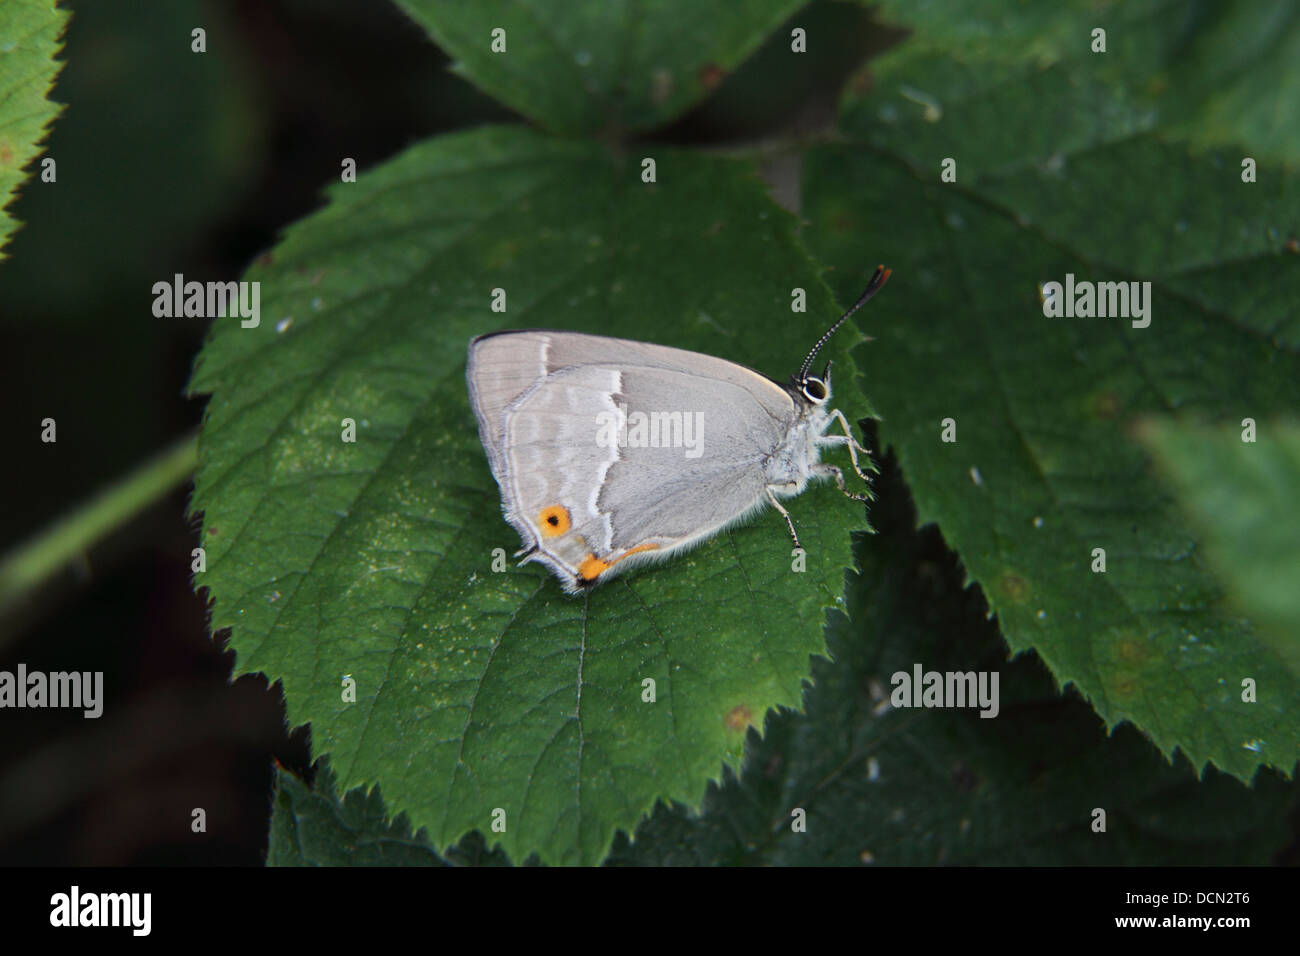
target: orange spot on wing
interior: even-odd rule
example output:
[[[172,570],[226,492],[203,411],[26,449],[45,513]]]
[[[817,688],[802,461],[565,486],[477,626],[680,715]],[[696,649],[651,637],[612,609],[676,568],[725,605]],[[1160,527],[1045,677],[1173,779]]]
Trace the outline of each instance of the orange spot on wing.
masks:
[[[594,580],[602,573],[610,567],[610,563],[601,560],[593,554],[588,554],[580,566],[578,570],[579,577],[583,580],[589,582]]]
[[[609,561],[600,559],[594,554],[588,554],[580,566],[578,572],[581,579],[587,582],[594,581],[598,576],[623,559],[635,553],[657,549],[659,545],[651,543],[647,543],[632,548]]]
[[[538,516],[538,525],[544,535],[548,537],[555,537],[566,533],[571,526],[571,517],[568,509],[560,505],[554,505],[543,509]]]

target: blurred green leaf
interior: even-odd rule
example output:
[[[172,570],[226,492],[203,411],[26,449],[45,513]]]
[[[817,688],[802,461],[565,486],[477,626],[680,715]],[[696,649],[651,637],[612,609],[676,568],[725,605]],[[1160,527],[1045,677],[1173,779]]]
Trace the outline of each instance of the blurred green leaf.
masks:
[[[776,705],[797,705],[811,655],[823,653],[825,608],[841,605],[852,530],[867,526],[862,508],[822,485],[789,506],[808,553],[806,573],[791,573],[789,536],[774,512],[661,566],[636,571],[575,599],[537,564],[493,574],[493,549],[516,550],[519,538],[505,521],[468,402],[464,374],[466,344],[475,334],[521,326],[572,328],[672,344],[726,357],[779,377],[792,372],[838,309],[794,235],[795,219],[771,203],[747,164],[656,147],[658,184],[642,183],[640,159],[515,128],[486,128],[427,142],[329,193],[329,206],[296,226],[245,278],[262,282],[260,327],[219,320],[200,357],[191,388],[212,395],[202,435],[193,509],[202,512],[213,630],[230,628],[239,673],[258,671],[283,682],[290,724],[311,723],[315,754],[329,753],[343,790],[380,781],[388,804],[443,848],[477,827],[519,861],[535,851],[544,862],[600,862],[617,828],[630,829],[661,798],[697,804],[708,781],[741,759],[746,731]],[[836,405],[859,417],[869,411],[848,366],[837,377]],[[860,334],[847,327],[830,346],[842,362]],[[790,315],[793,287],[807,289],[809,315]],[[340,682],[348,674],[357,682],[357,703],[341,703]],[[490,310],[493,288],[508,290],[508,313]],[[641,702],[643,678],[657,681],[658,704]],[[357,422],[356,444],[339,441],[344,417]],[[488,831],[496,808],[506,810],[506,833]]]
[[[1081,59],[1085,53],[1099,66],[1114,70],[1117,58],[1125,62],[1132,51],[1145,47],[1164,56],[1187,27],[1177,13],[1180,8],[1188,10],[1186,22],[1194,22],[1199,1],[1155,0],[1058,0],[1054,4],[1007,0],[858,0],[862,5],[875,9],[881,19],[913,30],[912,47],[925,46],[932,52],[942,50],[967,63],[1047,66],[1064,59]],[[1107,31],[1107,54],[1094,54],[1092,30],[1099,27]],[[1116,57],[1116,42],[1125,56]]]
[[[881,19],[914,29],[913,54],[922,48],[938,58],[991,69],[1028,64],[1066,68],[1070,82],[1078,87],[1104,82],[1110,97],[1122,95],[1149,111],[1151,121],[1201,147],[1235,146],[1261,162],[1300,160],[1300,76],[1300,6],[1292,0],[1068,0],[1047,4],[999,0],[883,0],[878,5]],[[1097,29],[1104,30],[1105,52],[1094,52]],[[1091,112],[1086,104],[1081,107],[1083,118]],[[1042,116],[1050,126],[1058,118]]]
[[[513,0],[481,0],[471,4],[450,0],[396,0],[412,18],[425,27],[441,47],[459,60],[456,69],[480,88],[550,130],[571,134],[622,134],[664,124],[698,102],[806,0],[658,0],[652,4],[623,0],[575,0],[556,6]],[[495,30],[504,30],[505,52],[493,51]]]
[[[1146,422],[1139,433],[1174,486],[1179,500],[1188,510],[1205,543],[1206,560],[1226,583],[1235,605],[1262,629],[1295,672],[1300,673],[1300,506],[1300,426],[1287,422],[1254,422],[1217,427],[1164,420]]]
[[[1177,38],[1177,56],[1153,79],[1152,88],[1161,101],[1190,102],[1193,108],[1176,112],[1178,130],[1197,146],[1237,145],[1259,161],[1300,161],[1300,79],[1300,6],[1292,0],[1201,0],[1189,11],[1176,11],[1187,17],[1185,32]]]
[[[1106,96],[1105,86],[1060,65],[976,69],[906,46],[880,60],[872,90],[846,100],[846,126],[859,140],[814,151],[805,165],[805,213],[815,223],[809,241],[827,262],[847,269],[860,255],[864,235],[873,235],[873,255],[896,264],[893,297],[870,318],[878,341],[857,354],[874,402],[885,417],[880,436],[896,449],[924,522],[935,521],[988,597],[1014,652],[1033,646],[1063,684],[1076,683],[1111,727],[1129,719],[1150,735],[1167,755],[1181,747],[1198,767],[1208,761],[1246,780],[1261,763],[1290,772],[1300,751],[1296,720],[1300,684],[1222,601],[1219,586],[1194,560],[1197,540],[1125,431],[1134,416],[1178,409],[1232,421],[1293,411],[1300,397],[1297,321],[1287,290],[1300,288],[1300,260],[1284,251],[1297,219],[1294,179],[1278,169],[1261,168],[1259,183],[1242,183],[1238,164],[1218,155],[1194,157],[1143,132],[1151,123],[1140,107]],[[1135,329],[1127,318],[1047,318],[1039,285],[1069,275],[1088,281],[1150,281],[1150,327]],[[1278,689],[1267,705],[1242,703],[1240,679],[1276,672]],[[955,159],[956,182],[940,181],[943,159]],[[942,421],[955,421],[956,442],[942,441]],[[1106,550],[1106,573],[1093,573],[1097,547]],[[841,295],[852,287],[847,277],[835,279]]]
[[[8,267],[0,270],[0,301],[6,302],[6,318],[46,322],[104,323],[106,306],[119,298],[134,302],[142,323],[157,322],[148,312],[150,284],[171,275],[158,273],[159,263],[175,251],[193,249],[199,234],[230,210],[256,170],[261,151],[261,116],[251,94],[252,82],[245,51],[217,8],[198,0],[105,3],[77,0],[63,4],[75,11],[66,34],[65,67],[55,94],[69,105],[50,138],[49,151],[58,161],[58,184],[25,190],[16,208],[28,225]],[[201,24],[207,31],[207,53],[192,53],[190,31]],[[121,333],[139,342],[140,332]]]
[[[28,166],[42,150],[39,144],[45,139],[49,126],[63,107],[46,99],[63,64],[54,59],[62,47],[61,36],[68,20],[68,14],[49,0],[6,0],[0,7],[0,260],[6,257],[4,248],[18,224],[7,212],[20,185],[37,170]]]

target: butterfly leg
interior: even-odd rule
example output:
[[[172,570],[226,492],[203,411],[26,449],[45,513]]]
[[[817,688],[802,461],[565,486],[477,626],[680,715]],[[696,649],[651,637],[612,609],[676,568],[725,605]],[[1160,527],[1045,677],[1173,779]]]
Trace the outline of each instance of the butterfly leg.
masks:
[[[823,440],[829,444],[842,444],[847,445],[853,467],[858,476],[865,481],[870,482],[870,477],[862,471],[857,458],[857,452],[868,453],[867,449],[859,444],[853,436],[845,415],[839,409],[833,409],[829,414],[838,421],[844,433],[844,437],[832,436]]]
[[[785,519],[796,550],[804,551],[800,543],[791,518],[788,512],[779,502],[775,496],[770,486],[765,489],[768,499],[772,504]]]
[[[835,481],[838,488],[845,496],[857,501],[867,502],[873,500],[871,494],[852,492],[847,489],[844,475],[838,467],[827,463],[819,463],[812,468],[812,475],[819,477],[832,477]]]

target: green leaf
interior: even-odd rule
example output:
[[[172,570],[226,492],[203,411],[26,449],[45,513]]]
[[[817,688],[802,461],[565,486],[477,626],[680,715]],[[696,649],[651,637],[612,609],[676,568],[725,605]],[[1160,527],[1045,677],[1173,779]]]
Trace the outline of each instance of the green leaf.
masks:
[[[1139,433],[1156,458],[1205,541],[1206,560],[1226,583],[1234,605],[1259,625],[1295,673],[1300,673],[1300,525],[1300,426],[1287,422],[1264,422],[1215,427],[1155,419],[1146,423]]]
[[[708,781],[741,759],[746,729],[775,705],[797,705],[811,655],[823,653],[825,608],[841,604],[852,530],[866,526],[863,510],[826,485],[810,490],[789,507],[808,553],[806,573],[791,573],[791,545],[782,520],[771,512],[671,562],[629,574],[575,599],[537,564],[492,573],[493,549],[516,550],[519,536],[505,523],[466,395],[465,346],[473,335],[522,325],[571,328],[677,345],[735,360],[775,376],[788,375],[838,309],[794,235],[795,219],[771,203],[748,165],[656,147],[658,184],[642,183],[639,160],[591,145],[554,141],[520,128],[487,128],[427,142],[330,193],[327,208],[289,229],[283,242],[245,275],[262,283],[260,326],[219,320],[201,354],[191,388],[212,395],[201,437],[194,509],[201,512],[213,630],[230,628],[239,673],[258,671],[283,682],[290,724],[311,723],[315,754],[329,753],[343,790],[380,781],[387,803],[442,849],[476,827],[488,834],[494,809],[506,810],[506,832],[489,834],[516,861],[535,851],[543,862],[600,862],[618,828],[630,829],[661,798],[697,803]],[[868,411],[848,367],[837,378],[836,404],[854,416]],[[830,346],[842,362],[860,334],[846,327]],[[790,314],[793,287],[807,289],[809,314]],[[357,681],[356,704],[340,701],[345,674]],[[643,679],[657,681],[658,703],[642,703]],[[357,422],[357,442],[339,441],[344,418]],[[492,292],[507,290],[507,313],[491,311]]]
[[[1161,279],[1162,286],[1291,349],[1300,345],[1300,317],[1291,305],[1300,295],[1300,263],[1295,258],[1298,229],[1294,175],[1261,165],[1255,182],[1243,182],[1239,155],[1222,153],[1195,155],[1154,135],[1155,115],[1067,63],[1048,67],[967,65],[948,56],[907,47],[880,60],[872,95],[845,98],[843,127],[885,154],[898,157],[923,181],[981,200],[1054,245],[1079,252],[1091,260],[1129,275]],[[957,183],[937,183],[944,159],[955,159]],[[958,217],[948,224],[958,231],[963,225]]]
[[[1155,78],[1156,89],[1163,99],[1184,98],[1197,105],[1180,117],[1178,128],[1196,147],[1239,145],[1258,160],[1294,162],[1300,159],[1300,125],[1294,121],[1300,110],[1300,77],[1295,65],[1300,61],[1300,7],[1291,0],[1239,0],[1227,4],[1205,0],[1196,6],[1196,19],[1179,42],[1184,45],[1165,73]]]
[[[860,538],[855,549],[862,572],[851,582],[848,603],[853,621],[833,615],[827,639],[834,661],[817,660],[804,714],[786,712],[772,718],[764,740],[751,737],[744,773],[710,789],[701,814],[661,805],[630,842],[619,837],[609,863],[643,865],[1157,865],[1267,864],[1291,839],[1285,817],[1297,788],[1266,772],[1251,789],[1215,771],[1200,781],[1185,760],[1171,767],[1130,727],[1107,736],[1086,704],[1071,695],[1062,700],[1042,664],[1027,654],[1011,662],[977,592],[961,590],[961,573],[933,529],[915,534],[903,489],[885,487],[880,505],[894,505],[878,536]],[[408,859],[409,829],[388,823],[375,795],[353,791],[340,802],[326,773],[312,794],[292,777],[282,774],[268,861],[281,863],[305,859],[336,864],[433,861],[433,849],[418,836]],[[917,662],[928,670],[998,672],[1000,709],[996,719],[981,719],[976,710],[889,708],[892,673],[910,673]],[[471,837],[451,855],[456,863],[495,863]],[[807,832],[792,830],[792,809],[806,810]],[[1093,832],[1094,810],[1106,810],[1106,832]]]
[[[1300,260],[1284,251],[1298,214],[1293,177],[1261,166],[1260,183],[1245,184],[1231,156],[1194,156],[1141,132],[1148,124],[1141,112],[1065,66],[975,70],[904,49],[882,59],[872,94],[847,104],[847,125],[861,140],[814,151],[805,166],[805,212],[815,223],[809,241],[828,263],[846,268],[871,235],[871,255],[896,265],[891,297],[870,317],[877,341],[857,355],[883,420],[881,436],[898,454],[924,522],[935,521],[987,595],[1013,651],[1034,647],[1063,684],[1076,684],[1110,725],[1135,722],[1168,754],[1180,747],[1198,768],[1208,761],[1246,780],[1261,762],[1289,772],[1297,760],[1300,684],[1222,601],[1219,586],[1195,560],[1197,534],[1173,506],[1126,427],[1137,416],[1183,409],[1214,419],[1266,418],[1298,407],[1300,378],[1293,290],[1300,287]],[[1118,318],[1046,318],[1039,285],[1069,275],[1088,281],[1151,281],[1149,328]],[[1276,694],[1258,705],[1239,700],[1241,677],[1276,674]],[[955,158],[957,182],[940,181],[943,158]],[[942,441],[942,421],[956,422],[956,442]],[[1106,550],[1106,573],[1093,572],[1097,547]]]
[[[878,516],[882,534],[856,542],[860,571],[849,588],[850,623],[836,615],[827,634],[833,663],[817,660],[804,715],[783,713],[749,755],[745,775],[710,790],[701,815],[661,806],[630,843],[619,839],[609,862],[642,865],[1179,865],[1265,865],[1292,837],[1285,817],[1297,791],[1270,772],[1261,773],[1253,789],[1212,770],[1200,781],[1184,759],[1170,767],[1131,727],[1106,735],[1089,709],[1072,694],[1062,699],[1039,661],[1029,654],[1010,661],[977,593],[960,594],[961,573],[933,530],[906,535],[911,515]],[[999,674],[999,711],[995,718],[980,718],[978,709],[899,709],[888,706],[895,673],[911,674],[918,663],[926,671]],[[887,486],[880,497],[883,508],[905,493]],[[806,812],[806,833],[792,828],[796,808]],[[1105,810],[1105,833],[1092,830],[1097,809]]]
[[[49,126],[63,107],[46,99],[63,64],[54,60],[61,47],[61,37],[69,16],[49,0],[6,0],[0,7],[0,259],[6,258],[3,249],[18,223],[6,213],[20,186],[29,176],[28,166],[41,151],[40,143],[46,138]]]
[[[858,1],[877,10],[881,20],[911,29],[915,33],[907,42],[953,53],[966,62],[1019,64],[1035,62],[1046,66],[1079,49],[1090,53],[1091,29],[1100,26],[1114,33],[1130,33],[1156,12],[1171,5],[1172,0],[1060,0],[1051,4],[1027,3],[1016,0],[872,0]],[[1117,23],[1126,29],[1117,32]]]
[[[444,859],[421,834],[412,834],[404,816],[390,821],[378,786],[367,793],[359,788],[338,799],[334,776],[327,766],[317,772],[314,790],[281,768],[277,770],[267,857],[268,866],[393,866],[502,865],[509,863],[502,852],[487,852],[477,835],[469,836]]]
[[[1236,145],[1260,162],[1300,160],[1300,125],[1291,120],[1300,110],[1300,73],[1293,68],[1300,55],[1300,7],[1291,0],[1067,0],[1049,4],[1029,4],[1008,0],[883,0],[879,6],[882,19],[914,28],[913,52],[921,46],[943,59],[978,67],[1068,65],[1071,82],[1083,86],[1099,81],[1148,110],[1152,120],[1200,148]],[[1094,51],[1096,29],[1105,30],[1105,52]]]
[[[806,0],[673,0],[648,4],[625,0],[575,0],[551,7],[531,0],[479,0],[473,4],[454,0],[396,0],[458,62],[456,69],[477,86],[539,124],[558,132],[619,134],[663,125],[702,99],[780,24],[805,4]],[[505,52],[493,52],[494,30],[505,30]]]

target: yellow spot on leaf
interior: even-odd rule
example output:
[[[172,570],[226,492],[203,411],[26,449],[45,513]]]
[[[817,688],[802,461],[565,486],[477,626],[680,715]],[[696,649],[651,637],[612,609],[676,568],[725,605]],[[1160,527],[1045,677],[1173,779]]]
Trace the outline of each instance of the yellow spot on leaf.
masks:
[[[729,730],[743,732],[754,723],[753,713],[748,706],[738,705],[729,712],[724,718],[724,723]]]
[[[1022,603],[1029,597],[1030,588],[1027,582],[1017,574],[1009,572],[1003,574],[999,582],[1000,591],[1011,601],[1017,603]]]

